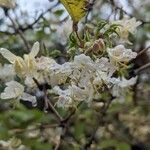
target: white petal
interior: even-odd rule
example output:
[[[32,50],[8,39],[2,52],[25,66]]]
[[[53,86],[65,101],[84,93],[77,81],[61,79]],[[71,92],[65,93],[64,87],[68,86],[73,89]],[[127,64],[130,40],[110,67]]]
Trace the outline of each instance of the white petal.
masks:
[[[4,48],[1,48],[0,51],[1,55],[5,58],[11,63],[14,63],[17,58],[17,56],[12,53],[8,50]]]
[[[22,86],[20,83],[19,83],[15,81],[9,81],[11,82],[7,82],[6,85],[7,86],[4,91],[5,92],[1,93],[1,99],[5,99],[18,98],[21,96],[24,90],[23,84]]]
[[[24,92],[22,96],[21,97],[22,100],[31,102],[33,107],[36,107],[37,106],[37,102],[36,97]]]
[[[39,52],[39,42],[35,42],[33,46],[29,55],[34,58]]]

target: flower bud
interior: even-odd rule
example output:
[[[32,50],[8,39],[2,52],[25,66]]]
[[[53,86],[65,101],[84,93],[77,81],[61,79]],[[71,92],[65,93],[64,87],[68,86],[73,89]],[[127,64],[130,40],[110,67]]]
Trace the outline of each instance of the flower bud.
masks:
[[[103,40],[104,39],[99,38],[101,39],[96,40],[92,46],[92,52],[95,54],[99,54],[103,52],[105,48],[105,44]]]

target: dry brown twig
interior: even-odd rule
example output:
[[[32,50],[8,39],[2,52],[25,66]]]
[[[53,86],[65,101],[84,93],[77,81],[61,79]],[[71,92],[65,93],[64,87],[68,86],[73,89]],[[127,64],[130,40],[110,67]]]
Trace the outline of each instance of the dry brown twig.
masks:
[[[22,31],[19,30],[21,29],[17,28],[18,23],[16,26],[17,21],[16,23],[13,19],[12,19],[10,15],[8,15],[8,19],[9,18],[11,22],[15,32],[19,34],[20,37],[24,43],[25,47],[26,47],[26,51],[29,52],[30,48],[30,46],[24,35]]]
[[[135,59],[137,59],[146,52],[150,49],[150,46],[147,47],[140,51]]]
[[[150,68],[150,63],[148,63],[135,70],[135,74],[138,74],[143,71],[149,68]]]

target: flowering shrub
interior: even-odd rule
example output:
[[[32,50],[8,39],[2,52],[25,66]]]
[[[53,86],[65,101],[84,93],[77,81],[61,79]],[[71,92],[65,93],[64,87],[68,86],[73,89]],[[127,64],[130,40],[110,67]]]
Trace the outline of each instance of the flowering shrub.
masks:
[[[55,97],[57,106],[65,108],[73,107],[82,101],[86,103],[90,106],[93,100],[98,100],[103,92],[107,90],[114,98],[118,98],[126,95],[125,93],[129,87],[134,85],[136,82],[136,77],[132,77],[131,79],[125,79],[128,77],[121,73],[123,71],[127,73],[132,59],[136,58],[137,54],[130,49],[126,49],[124,45],[115,45],[115,42],[110,41],[111,36],[118,32],[119,37],[122,38],[124,34],[127,39],[129,32],[133,32],[140,23],[135,21],[135,18],[129,20],[125,19],[114,22],[115,24],[111,23],[111,25],[105,23],[104,27],[98,30],[95,34],[103,34],[105,38],[101,38],[94,36],[87,32],[89,39],[83,40],[84,46],[82,47],[78,46],[79,39],[74,35],[71,35],[70,44],[74,42],[72,39],[73,38],[78,42],[74,46],[69,48],[70,56],[71,59],[69,61],[62,64],[59,64],[52,58],[44,56],[37,56],[39,52],[39,43],[37,42],[34,44],[29,54],[25,54],[23,57],[17,56],[6,49],[2,48],[0,50],[1,55],[11,63],[13,67],[15,74],[19,77],[23,84],[18,83],[15,78],[14,73],[10,79],[14,78],[14,80],[6,81],[6,87],[3,93],[1,93],[1,99],[19,99],[32,102],[35,107],[36,99],[36,88],[38,88],[38,85],[47,84],[51,87],[47,89],[49,94]],[[74,57],[71,53],[71,50],[73,47],[75,52]],[[31,95],[24,91],[30,91],[30,93],[35,93]],[[114,28],[114,32],[110,30]],[[6,77],[2,76],[7,79],[7,74],[6,73]],[[9,65],[4,65],[5,68]]]
[[[149,107],[149,77],[145,71],[150,65],[147,51],[149,48],[148,43],[149,31],[149,22],[146,15],[146,8],[147,2],[142,2],[143,9],[139,4],[137,7],[144,11],[143,16],[138,14],[141,11],[136,11],[136,8],[126,7],[124,1],[108,0],[52,0],[46,1],[35,0],[35,14],[30,9],[25,11],[25,5],[21,8],[22,1],[16,1],[17,7],[14,2],[11,6],[11,0],[0,0],[0,24],[0,34],[1,38],[0,43],[0,98],[0,149],[25,150],[43,150],[59,149],[70,150],[99,150],[113,149],[116,150],[132,150],[136,149],[146,150],[146,145],[149,149],[149,117],[150,112]],[[139,1],[126,1],[126,4],[133,4]],[[34,2],[34,0],[29,2],[29,5]],[[68,11],[69,17],[64,9]]]

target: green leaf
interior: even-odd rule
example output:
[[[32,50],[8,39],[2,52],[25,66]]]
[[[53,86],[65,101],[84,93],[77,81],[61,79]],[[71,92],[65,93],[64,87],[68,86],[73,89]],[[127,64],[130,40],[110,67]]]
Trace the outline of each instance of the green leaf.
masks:
[[[49,56],[53,58],[57,58],[57,57],[61,56],[61,52],[58,50],[54,50],[50,52]]]
[[[86,14],[86,12],[89,10],[85,7],[88,6],[88,1],[84,0],[60,0],[60,1],[64,6],[68,12],[72,19],[74,23],[78,23],[82,17],[83,18]]]
[[[117,150],[131,150],[130,145],[127,144],[127,143],[119,141],[114,139],[115,140],[111,139],[107,139],[100,142],[100,147],[103,149],[111,147],[115,147],[116,149]]]
[[[57,10],[53,13],[57,16],[59,16],[63,15],[64,11],[63,9],[58,9],[60,10]]]
[[[82,136],[85,128],[85,124],[81,122],[77,122],[75,126],[75,137],[78,139],[80,139]]]

